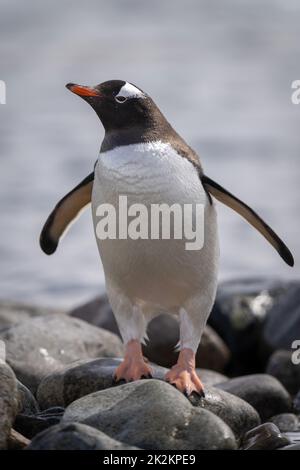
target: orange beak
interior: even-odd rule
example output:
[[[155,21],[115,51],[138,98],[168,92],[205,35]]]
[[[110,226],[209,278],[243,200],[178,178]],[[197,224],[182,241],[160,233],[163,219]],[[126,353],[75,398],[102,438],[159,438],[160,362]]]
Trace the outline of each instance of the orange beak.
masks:
[[[82,97],[85,97],[100,96],[100,93],[95,88],[86,86],[83,86],[71,83],[68,83],[66,86],[69,90],[78,95]]]

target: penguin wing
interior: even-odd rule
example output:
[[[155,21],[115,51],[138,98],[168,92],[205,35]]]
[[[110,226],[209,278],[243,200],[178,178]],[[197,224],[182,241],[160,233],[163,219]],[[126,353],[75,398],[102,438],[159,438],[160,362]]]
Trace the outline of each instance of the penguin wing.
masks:
[[[269,225],[267,225],[261,217],[252,209],[247,205],[210,178],[204,175],[201,175],[201,181],[206,191],[207,191],[218,200],[238,213],[263,235],[266,239],[275,249],[286,263],[290,266],[294,266],[294,260],[290,251],[283,241],[278,236]]]
[[[79,216],[81,211],[90,203],[94,177],[94,172],[92,172],[80,183],[59,201],[49,216],[42,230],[40,237],[40,245],[42,250],[49,255],[55,252],[60,239],[72,222]]]

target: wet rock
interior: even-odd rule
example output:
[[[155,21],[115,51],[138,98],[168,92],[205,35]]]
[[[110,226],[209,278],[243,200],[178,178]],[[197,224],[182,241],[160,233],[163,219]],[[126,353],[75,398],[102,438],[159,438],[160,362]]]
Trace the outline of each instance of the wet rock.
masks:
[[[79,359],[101,356],[118,356],[123,354],[123,347],[118,337],[105,330],[94,327],[83,321],[64,315],[52,314],[29,319],[0,333],[0,339],[5,340],[7,352],[7,362],[11,365],[19,380],[24,384],[34,393],[43,377],[66,364]]]
[[[146,357],[152,362],[164,367],[170,367],[176,363],[178,355],[174,350],[179,338],[179,323],[177,318],[172,315],[165,314],[157,317],[151,321],[148,327],[148,332],[149,342],[143,347],[143,351]],[[230,356],[229,350],[222,339],[217,335],[213,329],[207,326],[204,332],[197,354],[196,363],[198,367],[216,370],[222,372],[228,363]],[[119,335],[119,331],[116,323],[106,295],[93,300],[71,311],[69,315],[84,319],[89,322],[100,327],[107,329]]]
[[[300,364],[293,364],[292,359],[293,352],[283,350],[279,350],[274,352],[270,358],[266,370],[267,373],[277,378],[293,396],[300,388]]]
[[[25,304],[19,302],[3,301],[3,299],[0,303],[0,331],[22,322],[28,319],[39,316],[48,314],[61,313],[65,313],[61,310],[41,307]]]
[[[274,349],[283,349],[290,350],[292,344],[295,339],[300,339],[295,334],[296,332],[300,332],[300,282],[293,282],[285,295],[281,296],[273,306],[266,319],[266,323],[264,329],[264,337],[268,344]]]
[[[205,386],[205,398],[200,398],[193,395],[189,398],[192,404],[210,411],[221,418],[232,430],[237,438],[240,439],[246,432],[259,425],[261,421],[257,412],[250,404],[236,396],[214,387]]]
[[[62,423],[79,422],[92,426],[104,432],[113,438],[144,449],[235,449],[237,445],[231,429],[217,416],[205,409],[193,407],[191,403],[179,392],[173,387],[163,381],[155,380],[143,380],[93,393],[81,398],[67,407]]]
[[[20,413],[28,415],[33,415],[39,412],[39,409],[38,404],[35,398],[29,389],[25,386],[19,381],[17,381],[18,391],[18,413]]]
[[[15,376],[13,372],[9,366],[0,359],[0,449],[6,449],[8,445],[8,441],[11,431],[14,420],[17,413],[18,405],[18,398],[17,381]]]
[[[277,450],[300,450],[300,443],[298,444],[291,444],[286,446],[279,449]]]
[[[223,339],[228,346],[232,354],[232,359],[229,370],[232,375],[240,375],[244,374],[264,371],[266,366],[267,360],[274,349],[274,345],[268,343],[265,338],[264,331],[266,319],[271,315],[271,311],[281,297],[288,295],[297,283],[262,279],[251,279],[235,280],[222,283],[218,289],[216,301],[209,319],[209,323],[214,329]]]
[[[116,368],[121,362],[122,358],[100,358],[93,360],[84,360],[73,363],[45,377],[40,384],[37,393],[37,397],[40,407],[43,409],[53,406],[66,406],[81,397],[99,390],[103,390],[113,386],[113,374]],[[162,379],[168,370],[152,364],[155,379]]]
[[[111,438],[102,432],[92,427],[78,423],[68,423],[54,426],[38,434],[27,448],[29,450],[139,450],[135,447],[129,446]]]
[[[292,413],[283,413],[272,417],[269,421],[273,423],[279,428],[280,432],[291,432],[300,431],[300,422],[299,417]]]
[[[289,439],[282,435],[276,425],[272,423],[266,423],[257,427],[246,433],[243,440],[243,446],[242,446],[244,450],[274,450],[287,445],[290,444]]]
[[[262,421],[265,421],[274,415],[291,411],[291,400],[290,396],[286,390],[278,380],[271,376],[266,374],[255,374],[234,378],[215,386],[241,398],[249,403],[256,409],[260,416]]]
[[[30,439],[42,431],[60,422],[64,412],[64,408],[60,407],[53,407],[46,410],[39,412],[35,415],[18,414],[15,421],[14,426],[17,431],[23,435]]]

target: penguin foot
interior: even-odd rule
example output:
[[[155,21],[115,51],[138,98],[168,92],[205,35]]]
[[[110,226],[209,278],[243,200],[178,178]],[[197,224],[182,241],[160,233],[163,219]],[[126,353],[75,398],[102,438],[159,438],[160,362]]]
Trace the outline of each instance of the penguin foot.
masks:
[[[126,349],[125,356],[123,362],[119,365],[114,373],[113,379],[114,383],[118,383],[122,381],[129,382],[136,381],[136,380],[152,378],[152,368],[146,363],[142,353],[141,344],[136,340],[132,340],[126,345]]]
[[[174,386],[186,396],[188,397],[194,393],[202,397],[205,397],[203,385],[197,374],[195,370],[195,355],[191,349],[184,349],[180,352],[177,364],[172,367],[170,371],[166,374],[165,379],[167,382]]]

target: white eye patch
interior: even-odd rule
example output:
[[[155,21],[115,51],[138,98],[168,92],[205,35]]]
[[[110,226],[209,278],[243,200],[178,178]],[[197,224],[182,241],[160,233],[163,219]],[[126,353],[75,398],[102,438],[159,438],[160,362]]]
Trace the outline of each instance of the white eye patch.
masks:
[[[125,85],[123,85],[118,94],[117,96],[116,94],[116,98],[121,97],[123,97],[127,99],[138,98],[146,98],[146,95],[140,90],[130,83],[126,81]]]

